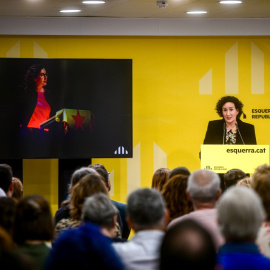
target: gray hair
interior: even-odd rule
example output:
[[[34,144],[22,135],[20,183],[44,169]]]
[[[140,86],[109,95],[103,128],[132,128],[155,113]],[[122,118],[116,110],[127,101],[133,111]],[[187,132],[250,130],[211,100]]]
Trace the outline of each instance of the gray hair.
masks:
[[[114,224],[114,218],[118,213],[118,209],[114,206],[109,198],[109,197],[104,194],[100,193],[91,196],[86,199],[83,205],[82,212],[82,220],[91,222],[103,227],[110,229],[113,228]]]
[[[217,205],[217,212],[220,229],[221,232],[227,241],[254,241],[256,238],[258,230],[265,219],[265,214],[260,198],[255,191],[247,187],[243,186],[233,186],[226,191],[221,197]]]
[[[164,222],[166,205],[162,195],[158,190],[147,188],[142,189],[138,189],[131,193],[128,198],[127,203],[126,212],[127,210],[127,216],[132,220],[134,224],[139,230],[144,229],[149,229],[154,226],[162,226]]]
[[[207,170],[199,169],[201,170],[197,170],[190,175],[188,179],[187,190],[191,198],[199,202],[206,202],[215,201],[217,197],[218,193],[220,189],[220,179],[218,175],[214,172]]]
[[[90,174],[99,175],[97,171],[91,168],[86,167],[82,167],[82,168],[75,170],[72,175],[71,178],[69,189],[70,189],[78,183],[80,179],[86,175]]]

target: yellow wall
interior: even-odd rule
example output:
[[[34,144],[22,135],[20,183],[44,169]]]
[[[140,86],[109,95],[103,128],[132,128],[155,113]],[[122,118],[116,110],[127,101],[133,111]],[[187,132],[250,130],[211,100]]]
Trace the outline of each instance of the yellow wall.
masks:
[[[214,109],[216,103],[219,98],[227,94],[233,94],[244,102],[244,111],[248,118],[243,120],[255,125],[258,144],[269,144],[269,126],[270,119],[252,119],[252,109],[269,109],[270,81],[270,49],[269,37],[134,37],[62,37],[48,36],[44,37],[18,36],[0,36],[0,57],[45,58],[124,58],[133,59],[133,137],[134,159],[93,159],[93,163],[103,163],[111,173],[113,187],[111,198],[124,203],[128,193],[135,188],[141,186],[150,186],[153,173],[158,167],[167,167],[171,169],[178,166],[185,166],[192,171],[200,167],[199,152],[205,133],[208,121],[218,119]],[[24,187],[25,194],[38,193],[49,199],[55,210],[57,206],[57,185],[58,169],[56,160],[24,160],[23,165]]]

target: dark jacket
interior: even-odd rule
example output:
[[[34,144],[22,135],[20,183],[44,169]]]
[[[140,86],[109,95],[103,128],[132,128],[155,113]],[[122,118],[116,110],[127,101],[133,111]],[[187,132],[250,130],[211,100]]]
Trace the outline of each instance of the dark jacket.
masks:
[[[225,121],[223,119],[219,120],[209,121],[207,130],[203,144],[225,144],[226,138],[225,139],[226,129],[225,131],[226,127]],[[236,144],[249,144],[247,145],[257,144],[256,139],[255,130],[253,125],[243,122],[239,119],[237,119],[238,127],[236,139]]]

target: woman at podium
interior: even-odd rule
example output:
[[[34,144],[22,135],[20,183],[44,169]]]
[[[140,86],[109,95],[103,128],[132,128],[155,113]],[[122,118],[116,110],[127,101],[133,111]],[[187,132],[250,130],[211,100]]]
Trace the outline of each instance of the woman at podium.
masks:
[[[240,120],[242,113],[243,104],[240,100],[233,96],[224,96],[217,102],[215,110],[219,116],[223,118],[219,120],[209,121],[204,141],[203,144],[244,144],[256,144],[256,138],[254,126],[250,124],[244,122]]]

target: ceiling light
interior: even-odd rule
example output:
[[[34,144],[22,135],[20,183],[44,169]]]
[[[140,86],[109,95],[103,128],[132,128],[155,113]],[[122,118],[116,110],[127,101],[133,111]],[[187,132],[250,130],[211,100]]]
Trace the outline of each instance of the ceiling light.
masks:
[[[222,4],[240,4],[243,2],[240,0],[225,0],[223,1],[219,1],[221,5]]]
[[[190,14],[205,14],[208,12],[206,11],[188,11],[185,13]]]
[[[86,4],[103,4],[106,2],[104,1],[84,1],[81,3]]]
[[[60,12],[65,13],[72,13],[81,12],[81,10],[60,10]]]

